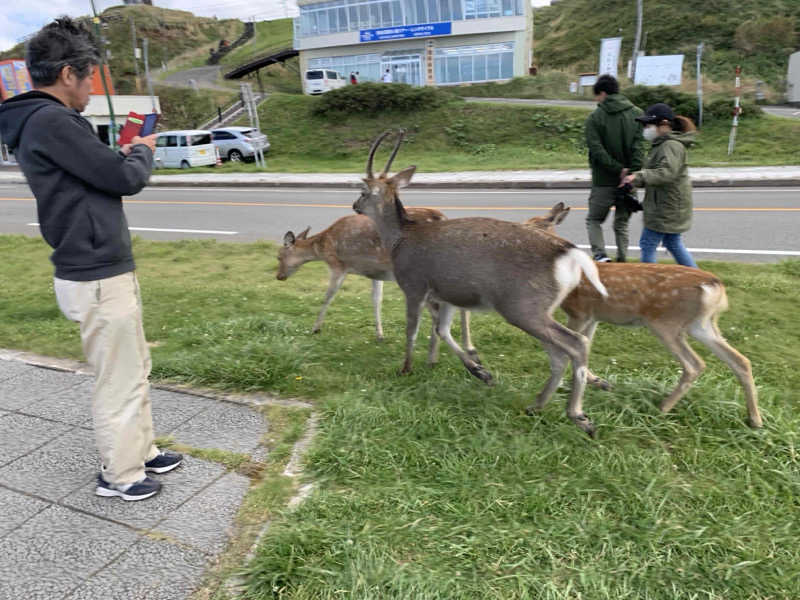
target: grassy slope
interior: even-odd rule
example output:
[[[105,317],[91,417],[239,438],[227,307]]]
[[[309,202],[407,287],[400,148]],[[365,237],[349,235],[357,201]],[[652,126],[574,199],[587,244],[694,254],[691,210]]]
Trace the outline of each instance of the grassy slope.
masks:
[[[224,109],[238,98],[238,93],[233,90],[229,92],[214,90],[202,90],[199,94],[190,89],[161,86],[155,86],[154,91],[159,98],[163,114],[159,124],[159,130],[195,128],[215,114],[218,106]]]
[[[732,80],[734,66],[741,63],[745,77],[763,80],[775,85],[785,77],[789,54],[799,43],[796,37],[792,46],[763,49],[758,52],[739,50],[735,44],[736,29],[743,23],[774,17],[796,17],[796,24],[800,24],[800,4],[795,0],[762,0],[756,3],[745,0],[709,0],[702,2],[691,0],[650,0],[644,3],[643,29],[647,31],[647,54],[687,54],[686,71],[693,74],[696,45],[702,41],[707,44],[704,62],[707,76],[720,80]],[[634,41],[636,16],[635,3],[619,0],[563,0],[552,6],[536,9],[535,16],[536,62],[547,69],[565,68],[590,72],[596,70],[601,37],[623,36],[622,58],[626,64],[631,55]]]
[[[434,370],[423,366],[424,349],[418,348],[416,372],[409,377],[397,377],[403,346],[403,303],[397,287],[388,285],[384,307],[386,343],[374,343],[368,281],[351,277],[331,308],[322,334],[310,336],[310,328],[323,296],[327,274],[320,264],[308,265],[286,283],[274,280],[276,248],[270,244],[160,243],[134,241],[144,297],[146,334],[153,347],[155,377],[316,399],[323,429],[308,466],[321,488],[297,510],[277,517],[250,568],[250,598],[583,598],[716,599],[795,598],[800,596],[797,503],[800,492],[800,460],[797,449],[800,421],[794,408],[800,333],[794,293],[800,283],[800,262],[767,266],[703,263],[725,281],[732,306],[720,323],[730,342],[752,360],[766,429],[758,433],[747,429],[741,391],[731,373],[701,349],[710,367],[672,414],[662,417],[654,406],[677,381],[677,364],[646,331],[601,326],[593,348],[591,367],[616,385],[614,392],[587,391],[585,409],[600,427],[600,440],[593,443],[564,418],[564,389],[540,418],[524,417],[523,410],[545,379],[548,363],[537,343],[489,314],[474,317],[475,342],[499,383],[490,389],[471,378],[447,350]],[[0,346],[79,358],[78,327],[60,317],[53,298],[47,248],[37,239],[3,235],[0,244],[4,302],[0,304]]]
[[[587,162],[582,148],[583,125],[587,112],[581,109],[455,102],[436,110],[402,114],[360,115],[326,118],[311,116],[310,109],[318,98],[276,94],[260,107],[261,128],[269,135],[272,146],[267,163],[270,171],[318,172],[358,172],[362,170],[371,141],[381,132],[390,127],[405,127],[410,133],[399,159],[403,165],[416,164],[421,171],[439,171],[556,168],[584,168]],[[718,165],[797,164],[797,140],[800,133],[800,121],[765,117],[760,119],[742,119],[739,129],[736,152],[730,161],[727,155],[727,139],[730,124],[725,121],[715,122],[705,127],[699,137],[700,145],[691,153],[691,165]],[[226,166],[216,171],[255,170],[254,166]]]

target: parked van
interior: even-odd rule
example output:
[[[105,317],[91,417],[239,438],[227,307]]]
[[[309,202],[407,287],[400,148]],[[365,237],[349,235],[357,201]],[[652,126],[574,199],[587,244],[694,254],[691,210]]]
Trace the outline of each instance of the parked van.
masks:
[[[337,88],[343,87],[348,84],[348,80],[340,73],[327,69],[310,69],[305,72],[304,83],[305,93],[311,95],[318,95]]]
[[[185,169],[190,167],[216,165],[216,152],[211,132],[207,130],[181,130],[175,131],[160,132],[156,139],[156,146],[154,158],[157,168],[180,168]]]

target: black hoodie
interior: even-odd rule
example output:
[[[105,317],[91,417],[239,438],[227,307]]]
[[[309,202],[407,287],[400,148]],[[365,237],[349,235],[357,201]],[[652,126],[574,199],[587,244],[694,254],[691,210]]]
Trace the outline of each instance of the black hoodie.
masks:
[[[9,99],[0,105],[0,137],[14,152],[36,199],[40,229],[45,240],[55,250],[51,256],[57,278],[78,281],[87,281],[107,278],[135,270],[130,235],[122,204],[122,196],[136,194],[146,185],[152,169],[153,159],[151,150],[145,145],[135,145],[128,157],[115,152],[100,141],[87,120],[52,96],[40,91],[32,91]]]

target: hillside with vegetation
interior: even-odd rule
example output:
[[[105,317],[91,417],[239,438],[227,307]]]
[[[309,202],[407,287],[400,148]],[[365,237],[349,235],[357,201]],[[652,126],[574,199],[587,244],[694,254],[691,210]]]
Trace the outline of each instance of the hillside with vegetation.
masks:
[[[665,54],[686,54],[685,69],[688,74],[694,75],[694,59],[698,42],[705,42],[703,66],[706,76],[719,81],[732,80],[735,66],[740,64],[746,77],[753,80],[762,80],[781,90],[786,74],[789,54],[800,47],[800,0],[704,0],[644,0],[643,31],[647,33],[645,50],[648,55]],[[636,22],[636,3],[631,0],[562,0],[552,5],[535,10],[535,61],[541,69],[565,69],[575,72],[591,72],[596,71],[601,37],[623,37],[621,63],[626,64],[633,51]]]
[[[171,62],[174,57],[181,56],[187,63],[192,57],[201,58],[200,65],[208,55],[210,47],[216,48],[220,40],[234,40],[244,31],[244,24],[238,19],[219,20],[214,18],[198,17],[187,11],[173,10],[145,5],[113,6],[101,13],[101,32],[108,42],[106,48],[112,53],[109,63],[115,88],[121,94],[136,93],[135,72],[131,26],[133,20],[139,48],[145,36],[149,41],[149,62],[152,70],[160,69],[163,63],[169,63],[168,68],[181,68],[182,65]],[[23,43],[1,53],[0,58],[21,58],[25,55]],[[139,62],[142,84],[144,80],[143,62]],[[84,17],[87,24],[91,26],[88,16]]]

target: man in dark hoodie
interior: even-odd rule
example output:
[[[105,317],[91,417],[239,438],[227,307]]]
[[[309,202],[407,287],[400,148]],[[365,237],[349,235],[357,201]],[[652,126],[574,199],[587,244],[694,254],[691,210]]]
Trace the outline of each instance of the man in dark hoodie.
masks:
[[[595,260],[601,262],[611,261],[606,254],[602,226],[616,200],[616,192],[622,178],[629,172],[641,169],[645,154],[641,124],[634,120],[643,112],[620,93],[618,81],[612,75],[601,75],[593,87],[598,106],[586,121],[585,132],[592,175],[592,185],[586,222],[592,253]],[[625,204],[621,203],[615,207],[614,226],[617,248],[617,260],[623,263],[626,259],[628,244],[628,223],[631,214]]]
[[[149,393],[150,354],[143,332],[141,301],[127,222],[123,211],[122,196],[138,193],[146,184],[152,169],[155,136],[133,139],[132,144],[115,153],[98,139],[89,123],[78,114],[88,106],[92,72],[100,60],[90,32],[65,16],[42,28],[27,44],[26,61],[35,90],[12,98],[0,105],[0,135],[14,151],[36,200],[41,234],[54,250],[50,258],[55,267],[54,287],[58,305],[67,318],[79,322],[84,353],[96,376],[92,407],[95,435],[102,465],[95,492],[99,495],[134,500],[149,498],[160,490],[160,482],[147,476],[147,472],[163,473],[179,466],[182,455],[157,450],[154,440]]]

